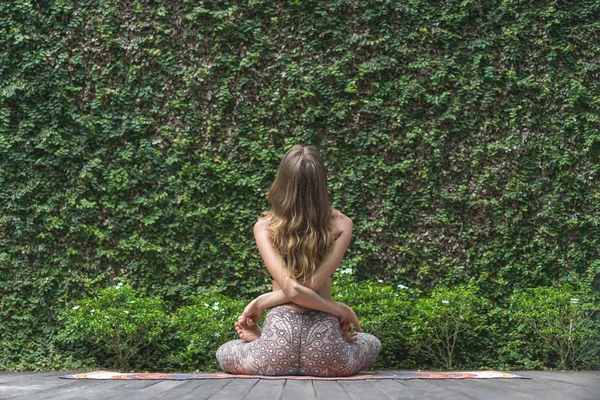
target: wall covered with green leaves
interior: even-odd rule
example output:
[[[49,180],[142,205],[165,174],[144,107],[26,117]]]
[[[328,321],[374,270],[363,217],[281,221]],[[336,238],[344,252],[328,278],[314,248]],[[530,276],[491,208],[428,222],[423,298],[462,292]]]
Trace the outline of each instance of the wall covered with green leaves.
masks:
[[[57,333],[57,314],[74,302],[122,278],[144,294],[162,297],[169,311],[207,288],[234,296],[252,297],[268,289],[268,276],[254,243],[251,226],[268,204],[265,195],[285,150],[297,143],[316,146],[327,163],[332,204],[354,220],[354,237],[343,264],[359,279],[371,278],[418,287],[426,295],[438,287],[474,282],[491,304],[503,304],[514,293],[531,287],[582,281],[599,290],[600,270],[600,176],[600,4],[595,0],[561,1],[471,0],[443,2],[420,0],[220,1],[14,0],[0,5],[0,367],[60,365],[60,356],[49,339]]]

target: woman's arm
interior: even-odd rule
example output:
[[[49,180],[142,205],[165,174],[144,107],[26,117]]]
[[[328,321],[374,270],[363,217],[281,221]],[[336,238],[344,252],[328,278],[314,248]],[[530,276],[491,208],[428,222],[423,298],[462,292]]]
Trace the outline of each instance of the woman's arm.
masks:
[[[351,240],[353,225],[352,219],[342,214],[340,218],[335,223],[335,229],[342,232],[335,241],[331,250],[317,269],[312,281],[307,287],[315,291],[320,289],[339,267]],[[256,223],[254,227],[255,238],[258,246],[259,242],[257,235],[257,229],[259,230],[259,234],[269,236],[267,229],[268,225],[264,219]],[[278,260],[273,261],[280,262],[283,266],[283,261],[280,256]],[[274,278],[279,283],[281,288],[281,283]]]
[[[258,304],[263,310],[268,308],[272,308],[279,305],[286,303],[290,301],[283,290],[279,289],[274,291],[266,293],[262,295],[257,297],[256,300]]]
[[[270,274],[280,287],[287,300],[305,307],[338,316],[342,322],[348,321],[355,325],[358,330],[362,330],[356,314],[349,306],[337,301],[323,299],[313,289],[304,286],[288,276],[283,266],[284,262],[279,253],[273,246],[268,229],[268,222],[265,218],[254,224],[254,233],[257,246]],[[319,289],[331,274],[337,269],[350,240],[352,221],[346,216],[345,225],[342,229],[342,233],[338,239],[337,252],[333,250],[327,258],[328,262],[319,276],[318,285]],[[274,295],[266,294],[262,300],[262,304],[276,305],[284,302],[282,292]],[[336,246],[334,242],[334,250]]]
[[[254,233],[258,249],[265,263],[270,274],[285,294],[288,300],[305,307],[329,313],[340,317],[345,314],[344,310],[335,302],[331,300],[326,300],[321,297],[313,290],[300,284],[289,276],[284,269],[284,261],[272,244],[268,228],[268,222],[265,218],[257,222],[254,226]]]
[[[336,221],[335,229],[342,232],[335,241],[332,249],[318,268],[313,280],[308,287],[315,292],[320,289],[329,278],[338,268],[349,245],[352,233],[353,223],[351,219],[342,214],[341,218]],[[263,294],[256,299],[260,308],[264,309],[273,307],[290,301],[282,290],[279,290]]]
[[[249,325],[253,325],[257,323],[266,308],[270,308],[289,301],[284,291],[280,289],[273,292],[266,293],[259,296],[247,305],[243,313],[238,319],[238,321]],[[352,324],[356,325],[357,330],[362,331],[360,324],[356,315],[350,307],[340,302],[329,300],[332,301],[339,311],[339,314],[332,314],[339,317],[342,326],[346,325],[345,331],[349,330]]]
[[[275,291],[266,293],[257,297],[257,298],[251,301],[245,308],[242,314],[238,319],[239,322],[249,325],[255,325],[261,317],[265,309],[274,307],[281,304],[289,302],[284,292],[280,289]]]
[[[353,229],[353,223],[350,218],[342,214],[341,217],[336,220],[335,225],[336,230],[340,230],[342,232],[335,241],[332,249],[319,266],[314,276],[313,280],[308,287],[316,291],[322,287],[324,283],[328,280],[339,267],[346,251],[350,243]]]

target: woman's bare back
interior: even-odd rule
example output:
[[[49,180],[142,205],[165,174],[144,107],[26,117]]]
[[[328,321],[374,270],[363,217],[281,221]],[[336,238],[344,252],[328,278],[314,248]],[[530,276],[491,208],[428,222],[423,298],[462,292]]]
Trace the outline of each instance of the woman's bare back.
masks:
[[[334,228],[334,233],[336,238],[338,237],[344,227],[341,223],[342,218],[348,218],[338,210],[334,208],[334,211],[331,216],[331,220]],[[316,293],[322,298],[328,300],[332,300],[332,280],[330,276],[323,285]],[[286,307],[297,310],[301,311],[305,311],[309,309],[292,302],[282,304]],[[281,289],[277,282],[273,280],[272,289],[274,291]],[[301,283],[305,286],[307,286],[307,283]]]

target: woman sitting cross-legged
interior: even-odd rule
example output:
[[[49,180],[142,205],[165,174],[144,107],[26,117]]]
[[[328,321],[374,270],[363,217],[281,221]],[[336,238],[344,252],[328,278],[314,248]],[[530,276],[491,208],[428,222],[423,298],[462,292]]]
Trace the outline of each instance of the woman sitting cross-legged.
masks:
[[[349,333],[353,325],[362,332],[356,313],[348,306],[331,298],[331,276],[339,266],[351,239],[353,221],[330,205],[324,164],[315,149],[309,146],[295,145],[284,155],[268,196],[271,207],[254,226],[254,233],[258,249],[273,280],[273,291],[260,296],[249,303],[235,325],[240,339],[227,342],[219,348],[216,355],[221,368],[227,372],[237,374],[278,375],[342,376],[353,375],[373,364],[381,349],[380,341],[373,335],[361,332]],[[256,324],[266,308],[270,308],[262,329]]]

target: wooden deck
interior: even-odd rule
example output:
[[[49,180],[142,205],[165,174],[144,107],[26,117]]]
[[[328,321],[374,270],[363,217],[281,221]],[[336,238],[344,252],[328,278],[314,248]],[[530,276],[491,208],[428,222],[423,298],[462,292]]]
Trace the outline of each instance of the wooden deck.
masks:
[[[321,399],[345,400],[350,399],[434,399],[457,400],[492,399],[600,400],[600,371],[576,372],[544,372],[532,371],[515,373],[532,377],[534,379],[440,380],[385,380],[341,381],[230,379],[194,381],[104,380],[72,380],[58,379],[60,375],[85,371],[66,371],[62,372],[25,373],[0,372],[0,400],[83,399],[97,400],[110,399],[123,399],[127,400],[150,399],[172,400],[229,399],[259,400],[282,399],[300,400]]]

